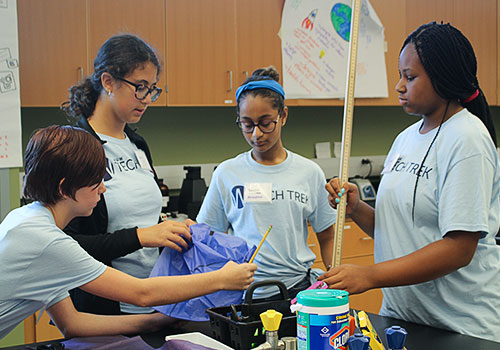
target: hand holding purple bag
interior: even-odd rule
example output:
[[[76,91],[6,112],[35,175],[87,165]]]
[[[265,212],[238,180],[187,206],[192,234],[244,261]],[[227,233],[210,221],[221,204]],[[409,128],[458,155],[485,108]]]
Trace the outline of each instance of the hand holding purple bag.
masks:
[[[208,272],[220,269],[230,260],[240,264],[248,261],[257,247],[249,248],[245,240],[228,234],[212,231],[208,225],[203,224],[190,225],[192,240],[189,249],[181,253],[171,249],[164,248],[149,277],[185,275]],[[210,318],[204,311],[209,308],[242,303],[243,291],[220,291],[218,292],[195,298],[179,303],[154,307],[154,309],[168,316],[181,319],[195,321],[206,321]]]

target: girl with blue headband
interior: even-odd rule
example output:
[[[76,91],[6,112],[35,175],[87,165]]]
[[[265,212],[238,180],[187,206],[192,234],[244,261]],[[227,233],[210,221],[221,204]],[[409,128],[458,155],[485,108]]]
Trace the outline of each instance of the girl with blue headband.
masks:
[[[329,205],[325,185],[325,175],[317,164],[284,148],[281,137],[282,129],[287,122],[288,110],[284,103],[285,93],[279,82],[279,73],[272,67],[257,70],[236,91],[237,109],[236,124],[252,149],[220,164],[214,172],[209,188],[197,218],[198,222],[206,223],[215,230],[229,233],[246,239],[248,243],[258,245],[269,226],[272,225],[272,229],[264,242],[255,259],[258,269],[255,275],[256,280],[278,279],[284,282],[292,299],[300,291],[310,286],[321,272],[310,269],[316,257],[307,245],[308,221],[317,234],[320,244],[323,261],[332,261],[333,227],[336,216],[335,212]],[[259,301],[281,298],[274,286],[258,288],[254,295]]]

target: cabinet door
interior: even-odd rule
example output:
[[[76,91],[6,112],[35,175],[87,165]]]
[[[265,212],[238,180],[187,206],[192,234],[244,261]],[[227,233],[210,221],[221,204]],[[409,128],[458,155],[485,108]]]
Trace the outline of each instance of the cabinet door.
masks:
[[[374,240],[363,232],[359,226],[351,220],[349,219],[345,221],[344,230],[344,235],[342,247],[342,259],[349,258],[367,256],[372,256],[374,251]],[[324,262],[322,259],[321,252],[317,236],[310,225],[308,227],[308,239],[307,244],[316,256],[316,259],[313,266],[315,268],[325,269],[326,266],[332,263],[330,262]]]
[[[342,258],[347,258],[359,256],[373,255],[374,251],[374,240],[365,233],[362,230],[357,224],[349,219],[345,221],[344,229],[344,233],[342,249]]]
[[[234,0],[166,0],[167,49],[167,81],[168,85],[167,104],[171,106],[189,105],[208,106],[220,106],[234,103],[236,63],[235,4]]]
[[[100,47],[107,39],[116,34],[127,33],[137,35],[147,42],[157,53],[160,59],[160,63],[164,63],[166,58],[165,53],[165,39],[166,35],[165,14],[165,4],[164,0],[148,0],[146,6],[135,0],[89,0],[89,66],[91,71],[93,71],[93,61]],[[158,86],[165,90],[154,105],[166,105],[166,95],[165,91],[166,79],[165,69],[164,68],[159,77]]]
[[[31,315],[24,320],[25,338],[25,343],[43,342],[53,340],[60,339],[65,338],[55,325],[50,325],[50,318],[45,310],[42,315],[38,321],[40,311],[35,312],[37,313]]]
[[[373,250],[373,240],[369,237],[351,220],[346,220],[345,224],[342,255],[342,264],[349,264],[365,266],[374,265]],[[349,298],[350,307],[354,309],[362,310],[373,313],[378,313],[382,303],[382,293],[380,289],[375,289],[356,295],[350,295]],[[308,245],[317,257],[312,267],[315,268],[325,269],[325,264],[322,260],[318,240],[311,226],[308,226]]]
[[[45,311],[36,325],[36,342],[40,342],[65,338],[55,325],[50,325],[50,318]],[[35,318],[38,319],[40,311],[35,313]]]
[[[498,66],[497,55],[497,33],[496,29],[497,19],[497,0],[483,0],[479,1],[457,0],[406,0],[407,35],[421,25],[432,21],[450,23],[461,31],[468,38],[472,45],[477,59],[479,83],[487,99],[489,104],[497,104],[497,70]]]
[[[58,106],[68,98],[68,89],[87,73],[86,12],[86,2],[79,0],[23,0],[17,2],[18,10],[19,53],[20,75],[21,104],[25,107],[44,106]]]
[[[388,98],[376,98],[356,99],[356,105],[399,105],[398,94],[395,89],[395,87],[399,80],[398,66],[400,49],[408,33],[405,32],[406,24],[406,20],[404,15],[405,11],[405,2],[400,0],[371,0],[370,2],[381,21],[384,26],[384,33],[386,46],[385,59],[388,88]]]
[[[250,74],[256,69],[273,65],[280,73],[280,80],[282,81],[281,74],[282,70],[281,47],[281,41],[278,35],[281,24],[281,16],[283,5],[283,0],[236,0],[236,7],[237,54],[238,70],[235,75],[236,86],[241,85]]]
[[[471,42],[476,55],[478,70],[477,74],[480,86],[486,96],[488,103],[492,105],[498,104],[497,95],[497,83],[496,79],[497,73],[497,49],[495,44],[497,43],[497,33],[495,29],[497,24],[497,0],[485,0],[477,1],[455,0],[455,5],[454,18],[452,24],[457,26]]]

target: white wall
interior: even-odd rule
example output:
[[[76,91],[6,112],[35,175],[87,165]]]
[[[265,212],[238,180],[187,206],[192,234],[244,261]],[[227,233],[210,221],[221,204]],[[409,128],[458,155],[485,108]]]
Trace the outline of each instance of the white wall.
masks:
[[[383,156],[351,157],[349,163],[349,176],[353,177],[357,175],[363,177],[368,175],[370,168],[369,164],[362,164],[361,159],[369,159],[372,163],[372,168],[371,175],[380,175],[386,156]],[[182,168],[186,165],[169,165],[167,166],[155,166],[158,177],[164,179],[164,183],[171,189],[180,189],[182,185],[182,182],[185,177],[186,171]],[[315,158],[310,160],[312,160],[318,164],[322,168],[325,173],[326,178],[330,178],[340,175],[340,158],[323,158],[317,159]],[[189,166],[201,166],[201,176],[205,181],[208,187],[209,186],[214,167],[219,163],[212,163],[208,164],[189,164]]]
[[[159,178],[163,178],[165,184],[171,189],[180,189],[187,171],[182,168],[185,166],[201,166],[201,177],[204,179],[207,187],[210,183],[214,167],[220,163],[208,163],[206,164],[192,164],[178,165],[154,166]],[[368,175],[370,170],[370,165],[360,163],[364,159],[369,159],[372,163],[372,170],[370,175],[380,175],[386,156],[382,156],[373,156],[351,157],[349,163],[349,177],[359,176],[364,177]],[[340,158],[313,158],[312,160],[318,164],[324,171],[326,178],[330,178],[340,175]],[[7,213],[10,209],[8,192],[9,190],[8,169],[6,169],[6,192]],[[24,172],[19,173],[20,188],[21,190],[20,199],[22,195],[23,181]],[[4,169],[0,169],[0,185],[2,184],[5,176],[1,175]],[[2,200],[4,196],[3,187],[0,186]],[[0,202],[1,208],[4,209]]]

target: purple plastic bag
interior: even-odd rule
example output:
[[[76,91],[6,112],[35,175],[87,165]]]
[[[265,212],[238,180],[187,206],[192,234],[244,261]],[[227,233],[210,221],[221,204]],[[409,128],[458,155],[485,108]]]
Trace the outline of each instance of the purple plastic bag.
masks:
[[[181,253],[172,249],[164,248],[149,277],[184,275],[194,274],[213,271],[221,268],[230,260],[240,264],[248,261],[257,247],[249,248],[245,240],[228,234],[211,231],[209,226],[205,224],[190,225],[192,240],[189,249]],[[209,317],[204,310],[208,308],[223,306],[227,306],[231,304],[241,304],[244,291],[220,291],[214,293],[175,304],[156,306],[154,309],[168,316],[180,319],[195,321],[208,321]]]
[[[131,338],[124,336],[97,336],[95,337],[86,337],[74,338],[61,342],[64,344],[66,349],[77,350],[155,350],[153,349],[162,350],[213,350],[213,348],[200,345],[186,340],[174,339],[166,341],[164,345],[159,348],[154,348],[147,344],[139,335]]]
[[[119,335],[117,336],[106,336],[84,337],[79,337],[66,340],[63,343],[66,349],[77,350],[113,350],[117,349],[124,350],[154,350],[154,348],[145,343],[140,336],[137,336],[130,338],[126,336]]]

